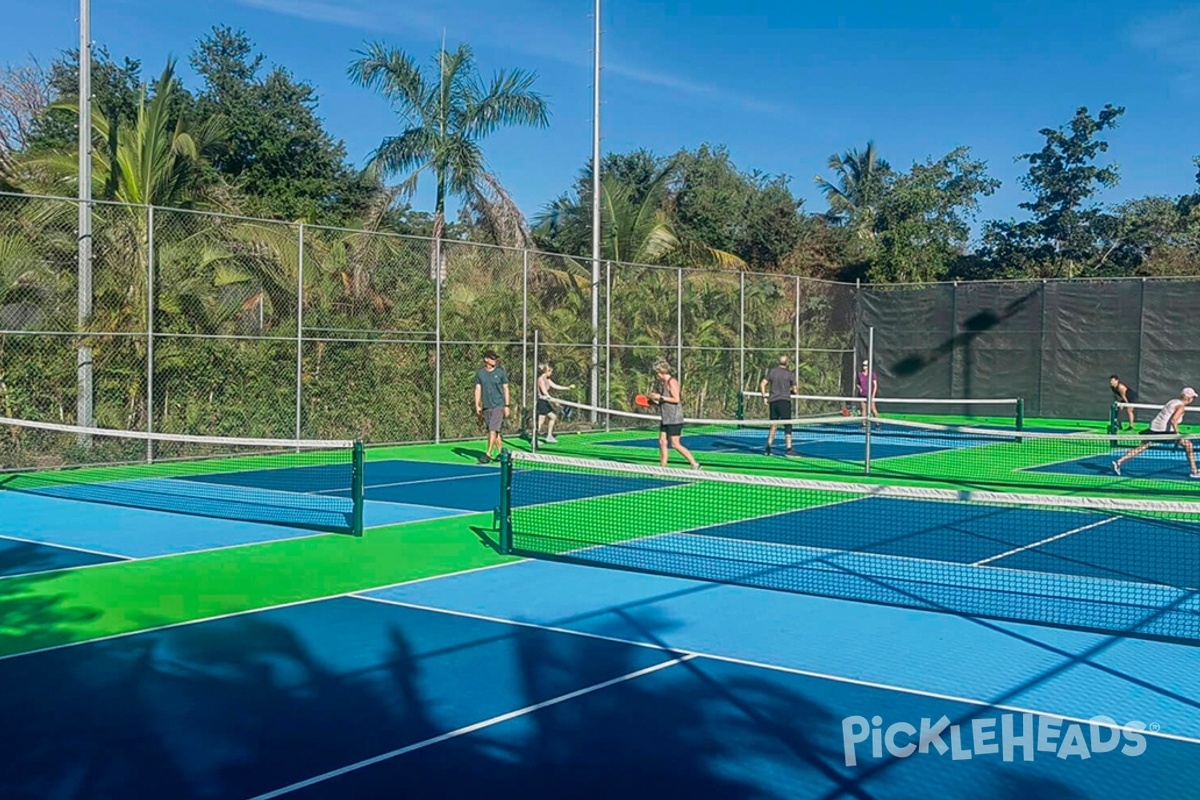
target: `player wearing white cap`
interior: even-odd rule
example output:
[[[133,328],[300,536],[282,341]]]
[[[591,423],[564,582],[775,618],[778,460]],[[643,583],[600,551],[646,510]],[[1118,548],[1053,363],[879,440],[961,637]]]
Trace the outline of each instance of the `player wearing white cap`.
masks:
[[[1168,401],[1157,414],[1151,423],[1150,428],[1142,435],[1151,435],[1173,433],[1179,436],[1178,443],[1186,453],[1191,471],[1191,478],[1200,478],[1192,445],[1190,441],[1179,434],[1179,424],[1183,417],[1187,407],[1197,396],[1197,392],[1192,387],[1185,387],[1179,396]],[[1117,475],[1121,475],[1121,465],[1150,448],[1153,443],[1149,442],[1130,450],[1113,463],[1113,470]]]

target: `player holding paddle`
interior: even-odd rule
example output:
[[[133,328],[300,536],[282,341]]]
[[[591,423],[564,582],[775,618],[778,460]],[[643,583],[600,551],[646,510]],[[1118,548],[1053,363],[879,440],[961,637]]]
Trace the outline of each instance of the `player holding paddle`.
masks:
[[[664,468],[668,463],[668,446],[684,456],[694,470],[699,470],[700,466],[692,454],[680,441],[684,420],[680,382],[672,375],[669,363],[664,360],[658,360],[653,368],[656,379],[654,389],[648,396],[649,401],[659,406],[661,415],[659,442],[660,463]]]
[[[1173,398],[1165,404],[1151,423],[1150,428],[1141,435],[1173,433],[1180,436],[1176,443],[1185,450],[1191,470],[1190,477],[1194,479],[1200,478],[1192,444],[1179,433],[1179,426],[1187,407],[1197,396],[1197,392],[1189,387],[1185,387],[1177,398]],[[1132,449],[1113,462],[1112,466],[1116,475],[1121,475],[1121,465],[1152,447],[1153,442],[1148,442]]]
[[[543,419],[547,424],[547,428],[545,442],[554,444],[557,440],[553,432],[558,416],[556,408],[553,404],[552,390],[568,391],[575,389],[574,385],[562,385],[551,380],[554,373],[553,365],[547,363],[539,364],[539,374],[536,382],[537,390],[537,399],[535,409],[537,417],[535,428],[535,435],[540,434]]]

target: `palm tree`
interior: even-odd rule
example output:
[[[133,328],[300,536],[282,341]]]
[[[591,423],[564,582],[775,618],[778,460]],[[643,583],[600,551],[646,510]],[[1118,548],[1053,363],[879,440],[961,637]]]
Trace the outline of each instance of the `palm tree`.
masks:
[[[682,262],[728,269],[744,269],[748,265],[738,256],[697,242],[681,240],[672,226],[668,211],[670,182],[676,176],[677,161],[672,160],[663,165],[644,187],[628,185],[610,173],[601,176],[601,258],[633,264],[659,265]],[[547,235],[568,232],[566,239],[584,241],[578,234],[590,230],[590,196],[563,195],[548,205],[533,221],[534,227]]]
[[[370,45],[349,68],[350,78],[359,85],[376,90],[394,105],[405,127],[401,133],[383,140],[373,154],[373,163],[386,174],[404,174],[400,189],[411,196],[422,173],[431,173],[436,185],[434,239],[441,239],[445,226],[445,203],[448,195],[457,195],[477,204],[489,198],[506,198],[497,181],[487,170],[480,141],[504,126],[525,125],[544,127],[549,123],[546,100],[532,89],[536,75],[522,70],[499,71],[488,84],[479,75],[471,48],[461,44],[455,52],[438,51],[431,74],[423,73],[409,54],[377,43]]]
[[[876,204],[885,190],[888,177],[893,173],[887,160],[879,158],[873,141],[869,141],[863,151],[852,149],[841,155],[831,155],[827,163],[828,168],[835,173],[837,180],[835,184],[821,175],[815,176],[815,181],[829,203],[831,217],[840,222],[854,225],[860,233],[870,234]]]

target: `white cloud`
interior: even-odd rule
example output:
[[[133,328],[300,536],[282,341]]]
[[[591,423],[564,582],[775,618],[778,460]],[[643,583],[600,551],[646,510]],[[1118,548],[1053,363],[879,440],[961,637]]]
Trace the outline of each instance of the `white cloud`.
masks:
[[[309,21],[328,23],[372,32],[413,31],[432,41],[438,39],[446,28],[445,19],[408,8],[365,0],[235,0],[238,4]],[[586,69],[591,69],[590,36],[585,49],[580,48],[582,38],[540,23],[537,36],[531,36],[529,28],[510,22],[489,20],[487,31],[470,31],[464,15],[455,17],[453,26],[460,35],[470,34],[486,38],[493,46]],[[672,74],[606,60],[602,66],[606,73],[637,82],[735,107],[747,112],[776,114],[789,110],[780,105],[716,86],[697,82]],[[442,16],[455,16],[449,9]]]
[[[1186,94],[1200,96],[1200,6],[1194,6],[1163,15],[1143,20],[1130,27],[1129,39],[1134,46],[1150,52],[1161,62],[1175,71],[1175,88]]]

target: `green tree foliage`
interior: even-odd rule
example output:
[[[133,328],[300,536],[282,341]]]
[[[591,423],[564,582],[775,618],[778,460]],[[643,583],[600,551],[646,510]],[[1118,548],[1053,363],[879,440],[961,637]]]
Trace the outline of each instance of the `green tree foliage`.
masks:
[[[1114,187],[1120,179],[1116,165],[1097,166],[1097,158],[1108,150],[1108,142],[1098,137],[1105,131],[1115,127],[1125,108],[1106,105],[1094,118],[1085,106],[1078,108],[1072,120],[1064,127],[1042,129],[1039,133],[1046,138],[1041,151],[1021,155],[1017,159],[1029,162],[1029,171],[1021,183],[1035,198],[1019,205],[1032,214],[1033,220],[1018,222],[994,222],[986,229],[984,247],[986,254],[1002,274],[1032,274],[1044,277],[1072,277],[1085,274],[1099,265],[1103,253],[1101,241],[1107,225],[1102,209],[1088,202],[1101,188]]]
[[[213,167],[241,191],[244,212],[257,216],[333,224],[342,223],[365,208],[378,187],[378,181],[347,166],[344,144],[333,139],[324,129],[316,113],[318,103],[315,90],[276,65],[264,74],[265,59],[244,32],[218,26],[196,46],[190,62],[205,84],[196,99],[196,112],[200,120],[219,115],[226,120],[227,147],[212,159]]]
[[[869,275],[871,280],[881,282],[918,282],[940,280],[947,276],[965,253],[970,238],[970,222],[982,196],[992,195],[1001,182],[987,176],[985,163],[970,158],[968,147],[959,147],[937,160],[914,165],[908,173],[894,176],[887,182],[885,191],[876,202],[874,221],[876,244]]]
[[[79,51],[75,49],[64,53],[49,66],[51,105],[35,126],[28,150],[35,151],[63,150],[77,147],[78,140],[77,119],[69,113],[69,106],[77,106],[79,99]],[[132,123],[136,116],[142,84],[140,61],[125,58],[119,63],[113,60],[105,47],[94,47],[92,70],[92,108],[95,113],[119,125]]]
[[[609,154],[601,166],[601,256],[606,259],[653,265],[703,265],[743,269],[746,263],[734,254],[697,239],[679,235],[672,210],[676,199],[673,188],[679,181],[682,156],[661,160],[644,150],[629,154]],[[563,252],[582,257],[591,256],[592,205],[591,170],[585,168],[577,179],[575,196],[563,195],[544,209],[534,220],[535,239],[550,248],[571,247]]]
[[[800,209],[802,203],[790,192],[786,176],[771,176],[755,171],[744,173],[737,170],[723,146],[703,145],[694,152],[682,151],[676,156],[677,170],[671,193],[671,219],[681,239],[702,242],[714,248],[734,254],[757,269],[775,270],[783,258],[800,241],[802,220]]]
[[[507,196],[497,190],[501,184],[487,172],[481,141],[501,128],[517,125],[544,127],[549,123],[546,100],[532,89],[537,75],[521,70],[499,71],[488,84],[480,77],[471,48],[463,44],[454,52],[438,51],[430,73],[423,73],[409,53],[377,43],[369,45],[349,67],[350,78],[358,85],[376,90],[395,107],[403,129],[399,134],[385,138],[374,152],[373,162],[385,175],[404,175],[400,186],[407,195],[415,192],[421,174],[430,173],[435,183],[435,237],[442,237],[445,221],[445,205],[448,195],[455,195],[481,206],[489,206],[488,199],[503,201]]]
[[[829,205],[828,217],[832,220],[850,227],[863,238],[870,238],[874,230],[874,217],[877,204],[886,191],[889,178],[894,174],[888,161],[879,158],[874,142],[870,140],[862,151],[852,149],[841,155],[834,154],[829,157],[826,167],[835,174],[835,181],[831,181],[823,176],[817,175],[814,180],[826,198]]]

